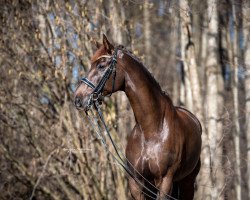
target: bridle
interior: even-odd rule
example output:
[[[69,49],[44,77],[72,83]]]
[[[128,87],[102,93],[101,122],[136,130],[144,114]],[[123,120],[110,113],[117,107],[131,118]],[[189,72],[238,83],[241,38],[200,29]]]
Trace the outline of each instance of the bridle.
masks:
[[[103,76],[96,86],[95,85],[95,84],[91,82],[88,78],[84,77],[81,80],[81,82],[85,83],[87,86],[93,89],[93,91],[90,96],[86,109],[87,110],[97,101],[101,101],[103,97],[103,89],[108,79],[110,78],[111,74],[113,74],[112,86],[112,90],[110,94],[107,95],[110,96],[111,96],[114,91],[115,87],[116,70],[117,58],[117,54],[118,48],[115,48],[113,55],[111,56],[111,60],[110,64],[108,68],[105,72]],[[101,55],[100,59],[102,57]]]

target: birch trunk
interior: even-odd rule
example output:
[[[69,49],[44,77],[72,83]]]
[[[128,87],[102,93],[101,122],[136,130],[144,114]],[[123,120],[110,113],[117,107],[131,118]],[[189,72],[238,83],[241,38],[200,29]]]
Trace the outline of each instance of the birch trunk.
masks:
[[[189,71],[189,67],[188,65],[190,61],[188,57],[189,55],[190,57],[189,53],[188,48],[190,48],[191,42],[190,34],[191,28],[191,22],[188,3],[186,0],[180,0],[180,5],[181,9],[180,14],[181,25],[180,29],[181,35],[181,54],[184,71],[184,88],[182,84],[181,93],[184,90],[185,96],[185,106],[192,112],[194,112],[193,103],[193,97],[191,87],[191,79]]]
[[[208,0],[208,19],[208,23],[207,42],[208,40],[207,47],[208,51],[207,56],[206,68],[207,84],[207,92],[206,97],[207,107],[206,111],[207,123],[207,132],[209,141],[210,153],[210,166],[205,166],[210,169],[211,177],[211,184],[212,182],[210,194],[211,199],[217,199],[219,194],[216,185],[216,176],[214,176],[215,166],[216,152],[217,142],[216,137],[217,139],[218,129],[217,125],[218,119],[218,87],[217,82],[219,74],[219,66],[217,57],[218,51],[217,45],[218,29],[218,19],[216,10],[217,6],[217,2],[213,0]]]
[[[152,48],[151,41],[151,28],[150,7],[150,0],[145,0],[143,7],[143,13],[144,29],[145,45],[146,59],[145,57],[146,64],[148,67],[152,69],[152,59],[151,52]]]
[[[243,24],[244,38],[245,50],[244,55],[245,75],[245,103],[246,101],[245,109],[246,107],[245,114],[246,120],[245,129],[247,136],[247,165],[248,174],[247,172],[248,178],[248,199],[250,199],[250,3],[249,1],[245,1],[243,5]]]
[[[219,56],[219,62],[221,66],[218,69],[217,85],[218,89],[217,99],[218,111],[217,129],[216,146],[216,158],[213,166],[216,170],[214,174],[216,178],[214,184],[215,189],[216,187],[217,193],[217,199],[224,199],[225,191],[226,187],[229,185],[226,180],[227,180],[225,169],[225,167],[229,167],[224,164],[225,160],[225,156],[223,150],[225,142],[224,127],[225,129],[223,122],[225,121],[224,117],[226,111],[224,106],[221,106],[226,103],[224,98],[225,94],[225,93],[224,89],[225,85],[222,73],[222,67],[226,67],[228,60],[226,60],[227,55],[226,54],[228,46],[227,45],[227,27],[228,23],[226,23],[227,20],[225,14],[220,12],[220,10],[225,9],[224,4],[220,1],[218,4],[217,8],[218,20],[218,26],[220,27],[218,30],[218,44],[219,52],[218,50]]]
[[[235,184],[236,196],[237,200],[241,200],[241,190],[242,192],[241,185],[241,173],[240,164],[241,166],[240,157],[240,151],[241,153],[240,146],[240,134],[239,113],[239,99],[238,101],[239,91],[238,87],[239,83],[238,75],[239,57],[239,45],[238,41],[239,35],[239,31],[238,27],[239,23],[238,15],[239,10],[238,5],[236,9],[236,2],[233,0],[231,1],[232,5],[232,9],[234,29],[233,48],[233,55],[232,59],[233,71],[233,80],[232,84],[233,94],[234,116],[235,133],[233,138],[234,138],[235,153],[236,167],[235,165],[236,179]]]
[[[200,78],[199,80],[198,69],[195,53],[195,46],[193,42],[192,30],[191,23],[191,17],[189,12],[190,8],[189,9],[188,1],[182,0],[180,2],[181,14],[180,12],[181,28],[181,50],[184,68],[185,74],[186,104],[187,108],[193,111],[201,122],[203,129],[202,140],[203,144],[201,157],[202,163],[202,168],[198,177],[199,182],[198,187],[197,199],[206,196],[210,196],[211,191],[208,188],[212,185],[210,177],[211,177],[210,170],[208,170],[207,166],[210,166],[210,154],[208,146],[208,137],[205,131],[204,124],[204,116],[202,104],[203,100],[202,101]]]
[[[176,52],[174,53],[175,59],[175,65],[173,65],[174,74],[173,93],[172,98],[173,96],[173,101],[174,105],[182,105],[184,101],[183,97],[181,97],[181,85],[183,84],[182,80],[181,71],[181,62],[180,54],[178,51],[181,45],[180,38],[181,38],[180,27],[180,13],[177,9],[174,13],[174,22],[175,26],[174,28],[174,32],[173,37],[174,35],[174,39],[173,43],[174,43],[172,52]],[[178,65],[178,69],[177,67]]]

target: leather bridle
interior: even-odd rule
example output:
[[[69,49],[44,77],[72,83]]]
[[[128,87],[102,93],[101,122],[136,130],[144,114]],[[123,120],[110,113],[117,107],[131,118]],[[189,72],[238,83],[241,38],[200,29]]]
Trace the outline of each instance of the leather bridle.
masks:
[[[108,68],[105,72],[103,76],[96,86],[95,85],[95,84],[91,82],[88,78],[84,77],[81,80],[81,82],[85,83],[87,86],[93,89],[93,92],[92,92],[88,101],[87,107],[87,110],[93,105],[95,101],[101,101],[103,97],[103,92],[102,94],[105,85],[108,79],[110,78],[111,74],[113,74],[112,86],[112,90],[110,94],[107,96],[111,96],[114,91],[115,87],[116,70],[117,58],[117,53],[118,49],[116,47],[113,54],[111,57],[111,62]],[[100,59],[102,57],[101,55]]]

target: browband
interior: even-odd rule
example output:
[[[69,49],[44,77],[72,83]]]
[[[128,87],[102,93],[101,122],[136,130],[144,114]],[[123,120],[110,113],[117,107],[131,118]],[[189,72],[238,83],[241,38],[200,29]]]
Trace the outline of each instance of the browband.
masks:
[[[101,58],[111,58],[113,56],[107,55],[103,55],[99,57],[95,60],[99,60]]]
[[[97,88],[96,87],[92,82],[85,77],[80,80],[85,83],[87,85],[93,89]]]

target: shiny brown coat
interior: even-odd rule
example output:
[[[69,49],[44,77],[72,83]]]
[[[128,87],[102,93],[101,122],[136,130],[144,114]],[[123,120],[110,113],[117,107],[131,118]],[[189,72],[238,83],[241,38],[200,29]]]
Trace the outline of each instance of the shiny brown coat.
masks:
[[[174,106],[169,96],[162,91],[159,85],[148,71],[138,59],[131,53],[125,49],[121,48],[118,52],[117,74],[115,82],[115,91],[125,91],[134,113],[136,124],[129,136],[126,151],[127,158],[133,167],[137,170],[158,189],[158,193],[155,199],[163,199],[170,195],[175,198],[188,200],[193,199],[195,179],[200,169],[201,135],[202,131],[201,126],[197,118],[190,112],[186,109]],[[110,61],[109,57],[101,57],[104,55],[112,55],[114,48],[104,35],[103,44],[98,46],[99,48],[93,56],[91,61],[92,65],[87,78],[97,85]],[[147,194],[153,196],[142,187],[136,183],[134,179],[130,178],[129,183],[130,190],[133,198],[137,200],[150,199]],[[81,103],[78,109],[85,109],[87,101],[92,91],[93,90],[82,83],[75,92],[75,99],[81,99]],[[109,78],[104,89],[104,94],[111,92],[112,84],[112,78]],[[144,181],[147,186],[154,190],[154,188],[149,185]]]

